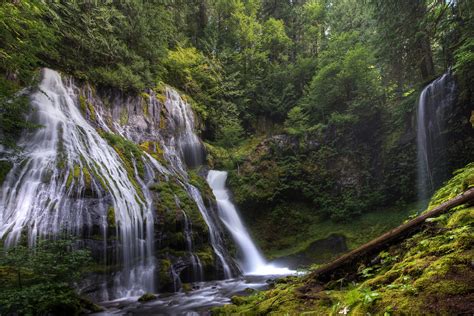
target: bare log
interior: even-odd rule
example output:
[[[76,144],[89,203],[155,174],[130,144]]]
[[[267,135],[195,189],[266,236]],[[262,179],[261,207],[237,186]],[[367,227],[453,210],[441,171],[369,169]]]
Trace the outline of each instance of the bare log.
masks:
[[[425,213],[393,229],[373,240],[361,246],[325,265],[312,272],[308,277],[318,281],[327,281],[332,278],[340,275],[348,271],[337,271],[344,270],[351,267],[355,267],[358,261],[391,244],[410,235],[419,229],[425,221],[429,218],[438,216],[457,206],[474,201],[474,187]]]

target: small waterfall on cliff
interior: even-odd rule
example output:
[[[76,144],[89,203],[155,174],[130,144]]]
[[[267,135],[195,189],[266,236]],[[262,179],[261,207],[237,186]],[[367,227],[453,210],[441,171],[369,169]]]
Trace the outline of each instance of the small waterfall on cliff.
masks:
[[[227,177],[227,172],[212,170],[208,174],[207,181],[212,189],[217,201],[219,213],[219,217],[228,229],[240,250],[242,260],[241,261],[242,269],[245,274],[268,275],[289,274],[294,272],[285,268],[280,268],[267,264],[263,256],[257,248],[254,243],[242,222],[233,203],[230,200],[229,195],[226,189],[225,184]]]
[[[45,68],[42,73],[42,80],[38,90],[31,97],[36,122],[42,126],[34,134],[23,137],[19,145],[25,149],[21,162],[16,164],[2,185],[0,199],[0,239],[4,238],[6,248],[18,243],[23,232],[27,232],[29,244],[34,246],[38,238],[50,238],[64,232],[79,236],[92,231],[99,221],[104,229],[113,225],[120,246],[116,258],[122,267],[121,272],[115,277],[115,296],[123,296],[153,291],[153,231],[153,218],[150,207],[151,201],[148,195],[139,193],[129,177],[121,159],[115,151],[83,117],[73,98],[72,84],[66,87],[58,73]],[[82,198],[86,194],[100,196],[98,205],[87,205],[86,199]],[[111,222],[107,224],[108,217]]]
[[[455,82],[450,72],[448,72],[425,87],[421,93],[419,100],[417,112],[417,150],[418,172],[418,196],[420,201],[426,201],[439,183],[439,179],[446,179],[446,168],[444,168],[445,158],[446,141],[443,134],[445,127],[447,114],[456,100],[456,87]]]
[[[225,250],[224,243],[220,235],[219,231],[216,227],[216,225],[213,220],[210,216],[207,209],[204,204],[202,197],[199,191],[195,186],[189,185],[188,188],[190,194],[193,198],[197,205],[209,229],[211,244],[216,255],[222,266],[223,270],[224,278],[227,279],[232,277],[230,265],[224,255]]]
[[[190,167],[195,167],[203,164],[204,158],[204,150],[199,138],[195,133],[195,129],[194,116],[190,107],[175,90],[168,88],[166,90],[166,99],[165,106],[173,119],[170,123],[174,124],[173,129],[178,132],[176,143],[177,146],[172,146],[179,149],[186,164]]]

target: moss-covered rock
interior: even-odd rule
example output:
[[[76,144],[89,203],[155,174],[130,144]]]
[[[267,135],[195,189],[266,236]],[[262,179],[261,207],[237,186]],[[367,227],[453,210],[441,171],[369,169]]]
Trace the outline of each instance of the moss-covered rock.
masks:
[[[174,282],[171,271],[172,265],[171,261],[168,259],[160,259],[158,263],[158,278],[159,288],[164,291],[169,290],[175,290],[171,287],[173,287]]]
[[[146,293],[144,294],[138,298],[138,302],[143,302],[141,303],[152,301],[157,299],[157,296],[153,294],[149,293]]]
[[[109,228],[114,228],[116,227],[116,223],[115,210],[113,206],[109,206],[107,210],[107,223]]]
[[[145,172],[145,168],[142,160],[140,159],[143,155],[142,151],[139,146],[132,142],[118,135],[110,133],[101,132],[101,136],[105,138],[108,142],[114,149],[120,157],[123,162],[127,172],[128,177],[138,195],[143,202],[145,199],[142,189],[136,180],[135,176],[135,166],[139,176],[143,178]]]

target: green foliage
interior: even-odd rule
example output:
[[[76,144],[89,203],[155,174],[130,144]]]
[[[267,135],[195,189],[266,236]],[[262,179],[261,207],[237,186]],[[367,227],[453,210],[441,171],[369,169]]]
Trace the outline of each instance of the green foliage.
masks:
[[[301,135],[308,130],[308,117],[303,111],[300,107],[296,106],[289,111],[288,116],[285,122],[285,130],[288,134],[293,135]]]
[[[458,77],[461,84],[462,90],[461,97],[466,100],[469,100],[470,97],[472,101],[474,93],[472,88],[474,84],[474,38],[472,37],[466,39],[460,47],[456,50],[455,55],[455,61],[454,70]]]
[[[191,95],[198,99],[205,99],[205,89],[212,89],[219,82],[220,78],[219,69],[220,65],[214,60],[207,58],[194,47],[183,47],[179,46],[169,52],[165,64],[167,71],[167,82],[182,89],[186,93]]]
[[[51,3],[48,8],[48,15],[52,26],[60,41],[59,56],[53,61],[76,77],[93,81],[102,85],[120,88],[125,91],[139,91],[147,87],[152,87],[155,80],[161,76],[163,69],[156,61],[162,59],[166,55],[167,42],[173,32],[173,26],[170,17],[163,4],[147,2],[132,1],[127,3],[118,2],[90,3],[68,2],[61,3],[57,2]]]
[[[44,1],[36,0],[27,0],[25,1],[3,1],[0,5],[0,23],[2,26],[0,29],[0,71],[12,79],[18,79],[23,82],[29,83],[36,67],[44,65],[44,58],[55,56],[55,50],[54,46],[57,39],[52,28],[48,24],[44,18],[48,6]]]
[[[225,122],[221,128],[217,131],[216,136],[216,140],[217,144],[225,148],[230,148],[235,146],[239,144],[242,140],[243,133],[243,129],[238,120],[230,120]]]
[[[13,165],[11,162],[7,161],[0,160],[0,185],[2,184],[11,169],[12,169]]]
[[[346,112],[356,118],[348,121],[353,125],[363,119],[368,119],[380,105],[381,87],[380,76],[373,63],[374,61],[368,49],[357,44],[356,46],[351,48],[342,56],[337,55],[334,60],[321,68],[312,80],[307,93],[302,102],[302,106],[311,116],[312,122],[326,122],[331,121],[331,115],[336,112],[339,116]],[[342,38],[343,43],[347,38]],[[338,41],[336,47],[340,46]]]
[[[2,145],[15,148],[19,135],[25,130],[32,130],[39,127],[39,126],[30,122],[27,118],[28,114],[30,114],[31,108],[28,97],[20,94],[16,90],[16,86],[10,82],[0,77],[0,145]]]
[[[76,250],[74,244],[71,240],[57,240],[53,241],[43,240],[38,242],[34,249],[23,246],[18,246],[4,251],[0,257],[0,273],[4,274],[1,280],[2,291],[0,291],[0,311],[5,314],[14,313],[33,315],[41,315],[46,313],[69,314],[79,314],[81,307],[81,300],[71,287],[82,276],[82,268],[90,262],[90,253],[86,250]]]

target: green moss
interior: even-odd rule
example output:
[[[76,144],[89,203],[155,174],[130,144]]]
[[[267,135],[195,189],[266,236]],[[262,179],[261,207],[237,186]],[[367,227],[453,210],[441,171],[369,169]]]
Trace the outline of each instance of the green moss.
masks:
[[[184,188],[174,180],[162,181],[152,186],[151,189],[159,193],[159,202],[156,206],[159,213],[163,215],[168,215],[169,220],[176,221],[176,212],[184,211],[192,223],[193,227],[193,233],[198,234],[207,234],[208,228],[195,202],[190,197]]]
[[[205,178],[204,178],[198,174],[197,170],[190,170],[188,171],[189,179],[190,183],[199,189],[205,201],[209,199],[214,200],[214,195]]]
[[[143,114],[145,118],[148,118],[149,116],[148,100],[150,96],[146,93],[142,93],[141,96],[141,102],[143,110]]]
[[[146,293],[142,295],[142,296],[138,298],[138,302],[148,302],[154,300],[158,299],[157,298],[157,296],[153,294],[149,293]]]
[[[3,183],[6,177],[10,171],[13,167],[13,165],[11,162],[3,160],[0,160],[0,185]]]
[[[127,124],[129,119],[128,114],[128,109],[125,107],[124,107],[120,114],[120,121],[119,119],[120,125],[122,125],[123,126]]]
[[[474,163],[469,163],[466,167],[456,171],[453,178],[452,178],[442,187],[435,193],[429,205],[428,209],[430,209],[445,202],[472,187],[474,187]]]
[[[165,111],[166,111],[165,107],[163,106],[160,112],[159,128],[161,129],[165,129],[167,124],[166,121],[167,115]]]
[[[88,168],[84,167],[82,168],[82,172],[84,179],[86,189],[91,189],[92,179],[89,171]]]
[[[196,254],[199,258],[201,262],[204,266],[210,266],[214,265],[214,252],[210,246],[207,246],[203,249],[202,249],[198,252]]]
[[[75,164],[77,165],[74,165],[73,174],[74,178],[77,178],[75,179],[79,178],[81,169],[79,165]]]
[[[109,206],[108,210],[107,211],[107,219],[108,227],[110,228],[114,228],[116,227],[116,223],[115,210],[113,206]]]
[[[447,227],[454,228],[454,227],[470,225],[472,226],[474,223],[474,207],[467,207],[469,208],[464,208],[458,211],[451,216],[447,224]]]
[[[88,102],[87,103],[87,107],[89,111],[89,117],[91,121],[96,121],[96,114],[95,109],[92,103]]]
[[[62,170],[66,168],[67,158],[64,147],[63,134],[63,129],[62,125],[58,125],[57,129],[58,131],[57,152],[57,158],[56,165],[58,169]]]
[[[159,143],[157,142],[146,141],[142,143],[141,142],[140,147],[141,149],[146,152],[162,164],[167,165],[168,163],[164,157],[164,152],[161,148]]]
[[[132,142],[118,135],[110,133],[102,132],[101,136],[108,141],[108,142],[114,149],[120,157],[123,162],[127,172],[128,177],[130,181],[134,187],[140,199],[143,201],[145,200],[142,190],[140,186],[135,179],[134,160],[136,165],[138,176],[143,177],[145,172],[145,168],[143,163],[141,159],[142,152],[139,146]]]
[[[159,261],[158,268],[159,283],[162,288],[167,286],[173,283],[173,280],[171,276],[171,269],[172,265],[170,260],[168,259],[163,259]]]
[[[192,291],[192,285],[189,283],[183,283],[182,286],[182,290],[187,293]]]
[[[79,98],[79,103],[81,111],[84,115],[87,113],[87,102],[84,96],[80,95]]]
[[[106,179],[99,175],[100,174],[96,171],[100,169],[99,168],[98,164],[95,162],[94,161],[94,166],[89,170],[93,173],[95,180],[96,178],[99,182],[101,186],[104,190],[108,188],[109,186]]]
[[[68,176],[66,180],[66,188],[69,189],[72,183],[73,179],[73,172],[71,171],[69,171]]]
[[[81,169],[80,165],[76,164],[73,166],[73,170],[70,170],[68,176],[66,180],[66,188],[68,189],[71,187],[72,183],[75,179],[76,182],[79,178],[81,174]]]
[[[209,168],[218,169],[231,170],[235,168],[235,164],[229,151],[223,148],[204,142],[207,154],[206,158],[207,160],[207,164],[211,167]]]

